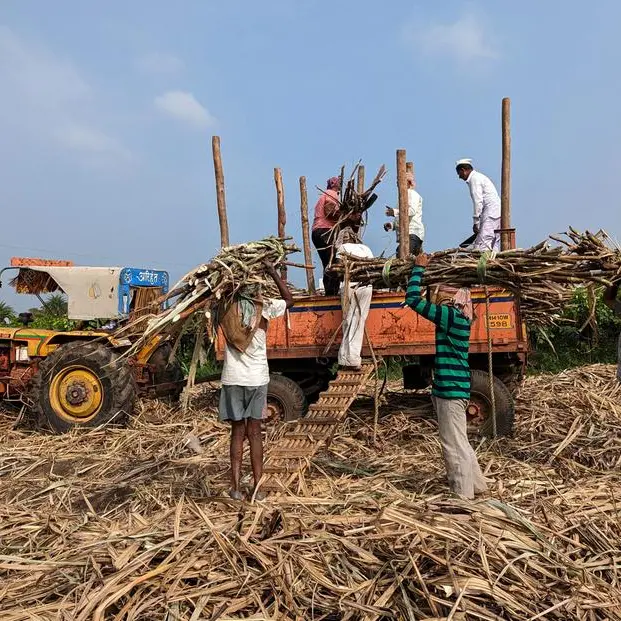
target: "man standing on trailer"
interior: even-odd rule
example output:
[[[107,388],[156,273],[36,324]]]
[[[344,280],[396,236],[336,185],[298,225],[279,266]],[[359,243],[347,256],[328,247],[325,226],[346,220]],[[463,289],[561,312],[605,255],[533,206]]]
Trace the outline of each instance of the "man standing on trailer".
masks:
[[[621,302],[617,299],[619,287],[620,286],[616,285],[605,290],[603,301],[616,315],[621,316]],[[621,382],[621,333],[619,336],[617,352],[618,356],[617,377],[618,381]]]
[[[409,246],[411,255],[417,255],[421,253],[425,231],[422,219],[422,197],[415,189],[415,183],[413,171],[406,173],[408,204],[409,228]],[[398,210],[387,206],[386,211],[386,215],[394,218],[392,222],[386,222],[384,225],[384,231],[394,230],[397,235],[397,243],[399,244],[399,215]],[[397,247],[397,256],[399,256],[399,245]]]
[[[234,302],[224,310],[218,321],[226,339],[219,408],[219,420],[231,422],[230,458],[232,486],[228,494],[237,501],[243,498],[240,488],[241,471],[244,439],[249,438],[251,465],[253,473],[255,498],[263,499],[265,494],[255,491],[263,474],[263,453],[261,425],[267,402],[267,391],[269,380],[269,370],[266,347],[266,335],[269,320],[282,316],[294,304],[292,295],[272,264],[265,264],[266,270],[275,282],[282,299],[263,299],[259,291],[247,288],[239,293]]]
[[[433,296],[433,303],[421,297],[421,283],[429,259],[424,253],[416,257],[408,285],[405,301],[413,310],[436,325],[436,349],[432,391],[432,401],[437,416],[439,433],[448,477],[450,490],[457,495],[470,499],[476,494],[487,491],[487,482],[481,471],[476,455],[468,440],[466,410],[470,397],[470,371],[468,357],[470,332],[473,310],[469,289],[455,289],[442,286],[435,289]]]
[[[473,231],[476,235],[473,248],[483,251],[490,250],[500,250],[500,235],[498,231],[501,225],[501,204],[499,195],[492,181],[485,175],[473,168],[472,159],[461,159],[456,162],[456,170],[458,177],[468,185],[473,205]]]

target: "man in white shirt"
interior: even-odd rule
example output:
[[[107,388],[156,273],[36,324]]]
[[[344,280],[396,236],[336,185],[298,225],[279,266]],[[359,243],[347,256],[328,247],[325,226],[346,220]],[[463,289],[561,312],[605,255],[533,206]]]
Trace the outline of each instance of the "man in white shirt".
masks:
[[[248,437],[256,498],[261,500],[265,496],[255,490],[263,472],[263,453],[261,423],[267,403],[267,391],[269,380],[269,369],[266,347],[266,335],[269,320],[282,316],[293,304],[293,298],[286,284],[282,281],[273,265],[266,264],[266,269],[276,284],[282,299],[263,299],[259,292],[246,291],[237,296],[236,300],[224,311],[219,321],[226,340],[219,408],[219,420],[231,422],[230,456],[232,485],[229,495],[238,501],[243,498],[240,488],[241,471],[244,439]]]
[[[408,203],[410,254],[417,255],[421,252],[424,239],[425,231],[422,219],[422,198],[415,188],[414,173],[408,172],[406,176],[407,185]],[[387,206],[386,211],[386,215],[394,218],[392,222],[386,222],[384,226],[385,231],[395,230],[397,237],[397,241],[399,245],[399,215],[398,210]],[[399,254],[399,246],[397,246],[397,257]]]
[[[476,235],[473,248],[483,251],[488,250],[500,250],[500,235],[498,231],[501,225],[501,205],[498,193],[492,181],[486,176],[478,171],[474,170],[471,159],[461,159],[456,162],[456,170],[458,177],[468,184],[473,206],[473,231]]]
[[[349,283],[348,287],[343,284],[341,292],[341,301],[343,312],[342,330],[343,334],[338,356],[338,363],[341,368],[358,370],[362,364],[361,352],[366,321],[369,312],[372,295],[372,285],[358,287],[358,283]],[[347,256],[357,258],[373,258],[373,254],[369,247],[364,245],[350,227],[342,230],[335,243],[335,247],[337,259],[342,259]]]

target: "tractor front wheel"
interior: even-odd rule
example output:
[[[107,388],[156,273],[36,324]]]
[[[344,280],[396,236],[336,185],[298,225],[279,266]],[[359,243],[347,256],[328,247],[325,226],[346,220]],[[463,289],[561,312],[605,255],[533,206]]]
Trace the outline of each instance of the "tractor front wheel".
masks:
[[[118,359],[118,355],[108,346],[98,343],[73,342],[62,345],[40,363],[39,368],[33,379],[30,395],[33,402],[39,425],[50,428],[54,433],[65,433],[76,427],[92,428],[112,423],[122,424],[133,410],[137,392],[136,386],[130,367],[126,361]]]

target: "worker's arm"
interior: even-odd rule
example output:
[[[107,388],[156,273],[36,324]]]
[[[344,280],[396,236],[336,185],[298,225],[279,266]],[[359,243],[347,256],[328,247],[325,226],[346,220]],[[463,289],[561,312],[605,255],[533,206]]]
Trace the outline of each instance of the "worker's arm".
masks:
[[[409,281],[405,299],[405,303],[416,312],[444,330],[448,330],[451,322],[454,309],[444,305],[436,305],[422,298],[420,286],[425,269],[423,265],[418,265],[420,257],[425,257],[420,263],[424,263],[427,259],[425,255],[419,255],[413,268]]]
[[[604,303],[612,310],[616,313],[621,315],[621,302],[618,301],[617,298],[619,288],[618,284],[608,288],[604,291],[603,298]]]
[[[294,300],[292,295],[289,289],[286,284],[279,275],[277,271],[274,266],[270,263],[266,262],[265,265],[266,270],[273,279],[279,291],[281,298],[285,301],[287,309],[291,308],[294,304]]]
[[[469,184],[470,192],[473,205],[473,231],[478,232],[480,225],[480,219],[483,208],[483,187],[481,182],[475,175]],[[470,174],[474,176],[474,171]]]

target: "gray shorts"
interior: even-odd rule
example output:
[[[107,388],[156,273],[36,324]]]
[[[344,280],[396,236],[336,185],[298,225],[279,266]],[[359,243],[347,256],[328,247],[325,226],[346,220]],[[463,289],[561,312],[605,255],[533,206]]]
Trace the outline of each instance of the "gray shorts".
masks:
[[[268,384],[262,386],[252,387],[233,385],[223,385],[221,388],[219,406],[219,419],[221,422],[230,421],[241,421],[249,418],[258,420],[262,419],[267,402],[267,392]]]

